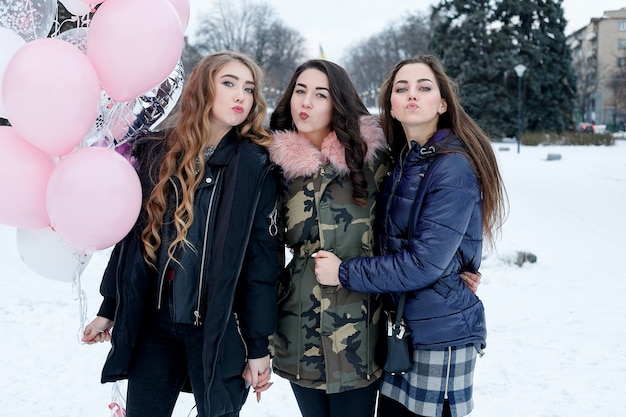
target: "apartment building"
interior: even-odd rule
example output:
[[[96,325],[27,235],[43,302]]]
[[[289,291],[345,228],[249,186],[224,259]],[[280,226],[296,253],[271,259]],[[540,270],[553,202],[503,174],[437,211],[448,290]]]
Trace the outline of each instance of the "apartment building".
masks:
[[[567,38],[567,43],[571,50],[572,62],[577,78],[577,103],[574,118],[576,122],[590,122],[596,124],[606,124],[610,130],[623,129],[626,118],[626,7],[619,10],[611,11],[605,11],[602,17],[591,18],[589,24],[571,33]]]

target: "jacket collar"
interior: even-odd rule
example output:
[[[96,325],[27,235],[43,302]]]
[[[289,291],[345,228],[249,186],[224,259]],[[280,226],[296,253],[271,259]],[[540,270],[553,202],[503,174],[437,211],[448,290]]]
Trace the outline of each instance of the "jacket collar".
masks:
[[[272,161],[282,167],[287,181],[299,177],[308,177],[319,171],[320,167],[330,162],[340,176],[345,176],[350,172],[345,157],[345,148],[338,139],[334,131],[323,139],[321,149],[318,149],[309,142],[307,138],[294,131],[277,131],[273,133],[274,139],[268,148]],[[367,146],[367,151],[365,157],[365,162],[373,162],[379,150],[386,148],[386,142],[377,118],[373,116],[363,116],[360,120],[360,128],[361,134]]]
[[[440,129],[433,134],[422,147],[417,141],[411,141],[408,150],[406,150],[407,148],[401,152],[401,157],[406,159],[406,161],[415,161],[433,157],[441,152],[442,150],[455,149],[460,147],[460,141],[452,133],[450,129]]]
[[[236,128],[232,128],[221,140],[216,149],[214,154],[211,157],[209,161],[211,165],[226,165],[232,158],[236,150],[239,143],[243,140],[237,132]]]

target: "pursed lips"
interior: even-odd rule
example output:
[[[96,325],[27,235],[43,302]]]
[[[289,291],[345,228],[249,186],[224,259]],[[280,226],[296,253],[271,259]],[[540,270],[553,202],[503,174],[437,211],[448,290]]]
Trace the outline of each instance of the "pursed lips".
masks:
[[[300,112],[299,114],[299,118],[302,120],[305,120],[309,118],[309,117],[308,113],[304,112]]]
[[[232,107],[232,110],[236,112],[237,113],[243,113],[244,109],[242,106],[236,106]]]

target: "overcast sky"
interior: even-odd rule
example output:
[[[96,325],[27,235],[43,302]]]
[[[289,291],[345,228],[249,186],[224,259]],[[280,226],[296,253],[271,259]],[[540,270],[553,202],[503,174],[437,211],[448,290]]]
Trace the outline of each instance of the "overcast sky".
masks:
[[[419,10],[426,12],[429,6],[436,2],[427,0],[315,0],[307,3],[298,1],[282,0],[261,0],[273,6],[287,26],[297,30],[308,40],[308,58],[319,58],[319,45],[321,45],[328,60],[340,61],[348,46],[365,39],[392,24],[394,20],[401,20],[403,13]],[[587,24],[592,17],[601,17],[605,10],[617,10],[626,6],[626,0],[563,0],[564,15],[568,22],[566,34]],[[207,12],[216,0],[190,0],[191,4],[190,22],[187,31],[191,38],[195,30],[195,21],[202,12]]]

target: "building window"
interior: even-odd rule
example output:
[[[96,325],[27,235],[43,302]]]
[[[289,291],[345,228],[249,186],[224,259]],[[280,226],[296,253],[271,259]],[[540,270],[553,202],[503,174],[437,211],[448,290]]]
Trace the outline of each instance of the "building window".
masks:
[[[626,39],[618,39],[618,49],[626,49]]]
[[[624,20],[620,20],[618,23],[618,31],[626,31],[626,21]]]
[[[617,66],[620,67],[626,66],[626,58],[622,57],[617,59]]]

